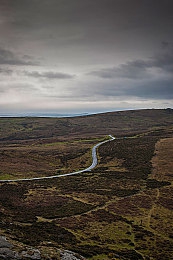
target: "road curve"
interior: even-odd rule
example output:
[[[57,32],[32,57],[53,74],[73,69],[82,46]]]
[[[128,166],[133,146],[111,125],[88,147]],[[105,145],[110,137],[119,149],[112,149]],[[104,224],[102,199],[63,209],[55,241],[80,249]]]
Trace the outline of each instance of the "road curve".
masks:
[[[85,172],[90,171],[94,168],[95,168],[98,163],[97,154],[97,148],[103,144],[114,140],[116,138],[111,135],[109,135],[110,139],[105,141],[103,141],[95,145],[92,149],[92,164],[88,167],[82,170],[77,171],[70,173],[58,175],[48,176],[42,177],[28,178],[9,180],[0,180],[0,183],[5,182],[12,182],[29,181],[38,180],[51,179],[56,178],[69,176],[74,175]]]

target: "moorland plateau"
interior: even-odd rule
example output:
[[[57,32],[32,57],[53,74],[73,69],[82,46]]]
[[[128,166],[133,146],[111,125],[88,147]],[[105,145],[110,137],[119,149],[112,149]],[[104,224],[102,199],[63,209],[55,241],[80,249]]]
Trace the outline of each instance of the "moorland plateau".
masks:
[[[129,260],[173,260],[173,123],[173,109],[155,109],[113,112],[70,118],[37,118],[32,117],[10,118],[0,118],[0,235],[6,237],[13,246],[16,253],[33,248],[38,249],[42,259],[61,259],[58,249],[70,250],[90,260],[106,260],[110,259]],[[33,181],[1,182],[3,180],[40,177],[58,175],[76,171],[86,168],[92,163],[91,150],[94,145],[109,138],[108,135],[113,135],[115,140],[103,144],[97,149],[98,164],[93,170],[72,176],[65,176],[58,178]]]

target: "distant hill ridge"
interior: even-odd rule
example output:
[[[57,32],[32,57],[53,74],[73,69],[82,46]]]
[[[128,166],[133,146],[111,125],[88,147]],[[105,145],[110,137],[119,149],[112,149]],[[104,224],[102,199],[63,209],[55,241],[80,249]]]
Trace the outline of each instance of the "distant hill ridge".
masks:
[[[165,127],[169,127],[171,132],[171,128],[173,125],[173,109],[169,108],[165,109],[149,109],[133,110],[123,111],[109,112],[90,115],[84,115],[76,117],[48,118],[50,117],[20,117],[0,118],[0,123],[1,127],[0,132],[0,140],[15,139],[13,140],[24,139],[49,138],[56,138],[62,136],[70,136],[76,138],[84,135],[87,136],[97,136],[109,134],[112,134],[116,136],[132,135],[151,130],[158,131],[163,131]]]

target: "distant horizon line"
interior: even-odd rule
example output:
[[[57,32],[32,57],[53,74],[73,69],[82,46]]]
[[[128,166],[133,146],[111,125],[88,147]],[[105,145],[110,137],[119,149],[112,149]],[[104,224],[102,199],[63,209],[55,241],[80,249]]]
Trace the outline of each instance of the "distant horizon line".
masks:
[[[26,117],[37,117],[39,118],[44,117],[48,117],[52,118],[54,117],[56,118],[61,117],[59,118],[66,117],[73,117],[84,116],[100,114],[106,113],[117,112],[130,111],[147,110],[163,110],[170,109],[172,110],[173,108],[140,108],[136,109],[131,109],[113,110],[97,112],[90,112],[72,113],[65,113],[47,112],[29,112],[17,113],[19,112],[14,113],[8,112],[10,113],[0,113],[0,118],[13,117],[17,118]]]

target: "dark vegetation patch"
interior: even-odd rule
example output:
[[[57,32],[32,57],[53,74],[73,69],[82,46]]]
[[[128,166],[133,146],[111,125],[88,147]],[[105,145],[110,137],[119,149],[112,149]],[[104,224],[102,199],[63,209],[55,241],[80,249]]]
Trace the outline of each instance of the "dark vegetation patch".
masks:
[[[100,246],[85,244],[87,245],[82,245],[79,247],[74,247],[74,249],[82,255],[88,258],[89,257],[95,256],[98,255],[102,255],[104,254],[108,256],[109,258],[107,259],[115,259],[132,260],[143,260],[143,259],[142,255],[138,253],[134,250],[126,250],[118,251],[107,248],[109,247],[104,246]]]
[[[141,260],[139,259],[143,260],[144,259],[141,254],[140,254],[134,250],[124,250],[120,252],[119,251],[119,256],[123,258],[121,259],[134,260]]]
[[[138,216],[142,215],[140,209],[134,204],[129,202],[131,201],[127,198],[128,199],[123,199],[123,200],[111,203],[108,207],[109,211],[114,212],[116,214],[124,216],[129,216],[127,215],[134,216]]]
[[[167,181],[160,181],[153,179],[148,179],[146,183],[147,187],[148,188],[155,189],[156,188],[160,188],[166,186],[171,185],[171,183]]]
[[[147,236],[148,237],[154,237],[154,234],[152,232],[145,229],[141,226],[135,225],[133,225],[133,229],[135,233],[135,240],[145,240]]]
[[[108,224],[113,223],[115,223],[121,221],[128,224],[132,223],[130,222],[125,218],[120,215],[113,214],[110,212],[106,210],[102,209],[98,209],[86,214],[83,214],[80,216],[61,219],[59,219],[55,220],[56,223],[64,227],[65,228],[74,230],[74,231],[87,229],[87,225],[88,227],[89,223],[96,222],[100,223],[103,222]]]
[[[99,152],[101,157],[101,161],[104,162],[106,155],[110,153],[110,157],[114,158],[115,156],[119,159],[124,159],[123,165],[127,170],[126,174],[126,178],[135,179],[147,179],[149,173],[150,175],[151,171],[151,160],[153,156],[155,147],[155,144],[158,139],[154,137],[147,137],[143,136],[145,137],[134,138],[115,140],[114,141],[107,144],[103,145],[99,148]],[[124,172],[123,175],[125,174]]]
[[[98,209],[100,210],[94,211],[91,213],[91,218],[93,218],[93,220],[100,222],[105,222],[110,223],[120,221],[124,221],[125,219],[121,216],[113,214],[103,209]]]
[[[90,257],[101,254],[109,254],[110,252],[114,252],[114,251],[109,249],[105,246],[101,246],[95,245],[88,244],[84,245],[81,245],[72,247],[74,248],[72,249],[85,257]]]
[[[46,218],[57,218],[74,215],[81,214],[90,210],[93,208],[93,205],[89,204],[63,196],[60,196],[57,191],[50,192],[42,190],[34,195],[31,194],[27,195],[26,192],[26,187],[21,185],[9,185],[5,184],[0,187],[0,196],[1,204],[7,213],[14,221],[27,222],[35,222],[38,216]]]
[[[161,197],[160,199],[159,197],[158,204],[161,205],[166,208],[170,210],[173,210],[173,198],[165,197]]]
[[[8,233],[17,237],[18,241],[29,245],[36,246],[40,245],[40,243],[46,241],[51,242],[55,242],[59,245],[62,245],[67,243],[71,244],[71,245],[76,243],[76,237],[70,232],[65,229],[54,224],[45,222],[44,223],[40,222],[42,223],[34,223],[30,226],[19,226],[11,224],[12,225],[7,226]]]
[[[147,196],[143,194],[139,195],[139,194],[137,195],[126,197],[120,200],[114,201],[116,202],[109,203],[108,208],[109,212],[112,212],[121,216],[128,217],[126,216],[130,216],[132,220],[134,218],[132,217],[137,217],[140,219],[142,218],[144,210],[150,210],[153,204],[153,199],[149,196]]]

